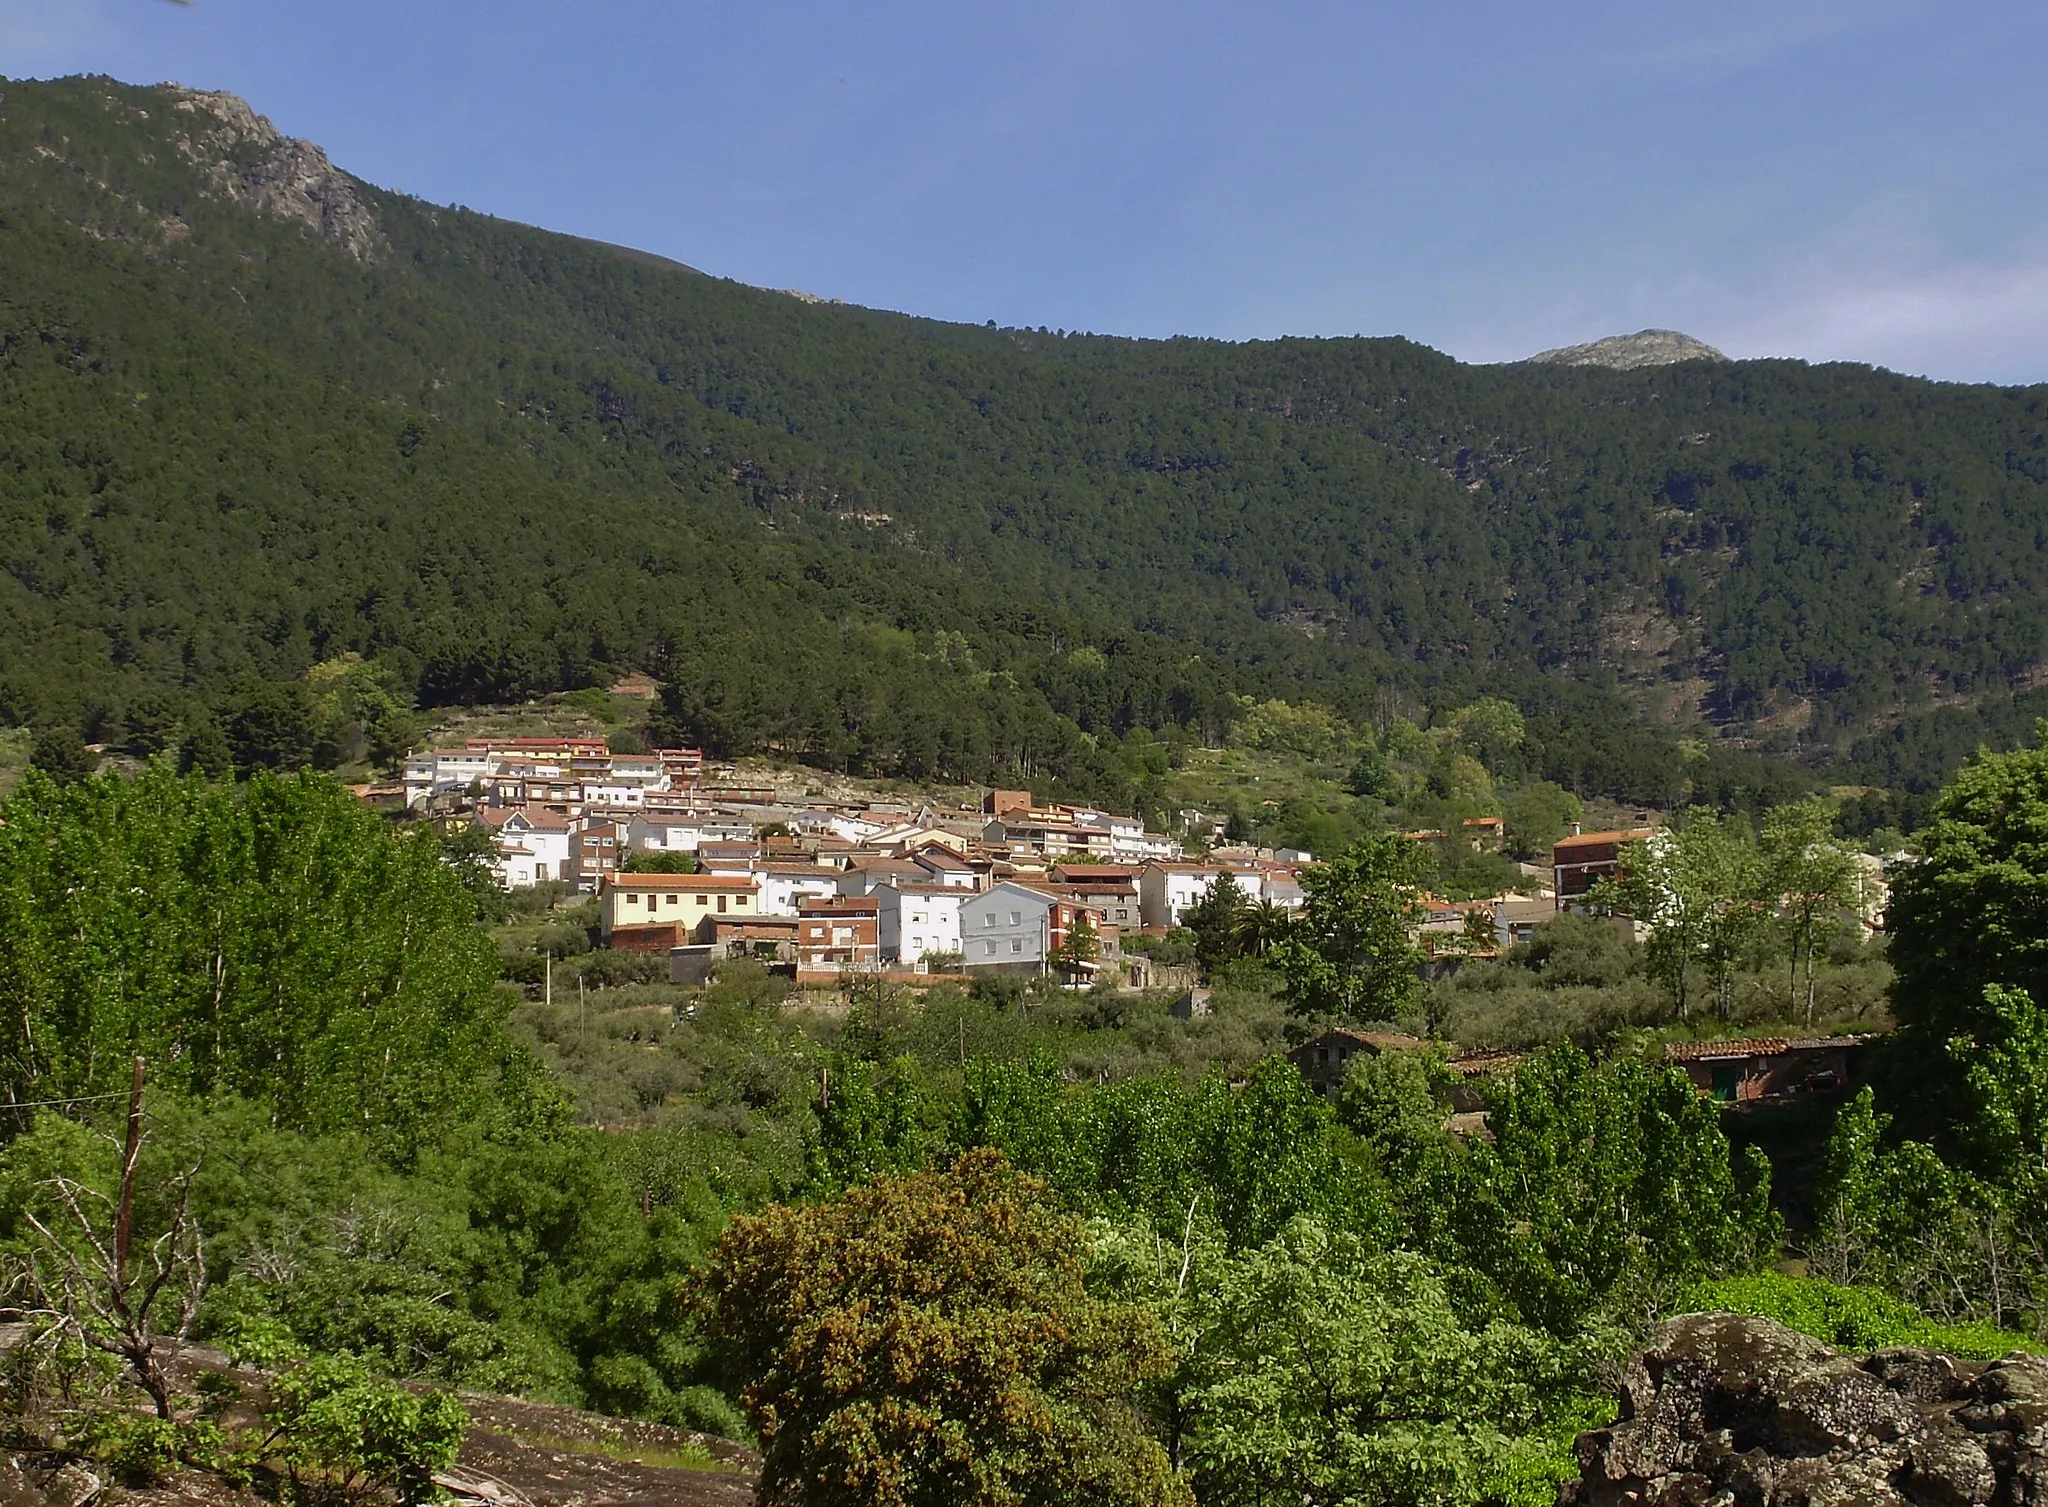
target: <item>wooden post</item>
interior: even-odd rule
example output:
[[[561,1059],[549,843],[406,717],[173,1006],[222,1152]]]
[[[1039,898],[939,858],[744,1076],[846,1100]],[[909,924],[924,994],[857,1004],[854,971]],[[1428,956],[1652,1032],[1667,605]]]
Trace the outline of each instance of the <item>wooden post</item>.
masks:
[[[134,1060],[121,1174],[115,1238],[115,1286],[118,1293],[125,1293],[127,1265],[131,1241],[134,1185],[142,1133],[142,1103],[145,1065],[142,1056],[136,1056]]]

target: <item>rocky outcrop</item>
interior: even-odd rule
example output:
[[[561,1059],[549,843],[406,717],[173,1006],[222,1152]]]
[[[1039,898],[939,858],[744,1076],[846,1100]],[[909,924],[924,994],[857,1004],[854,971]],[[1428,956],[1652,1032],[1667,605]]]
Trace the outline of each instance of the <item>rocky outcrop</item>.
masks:
[[[1630,1363],[1622,1386],[1620,1421],[1577,1441],[1581,1478],[1562,1493],[1560,1507],[1848,1507],[2001,1507],[2048,1503],[2048,1360],[2017,1354],[1992,1363],[1958,1361],[1920,1349],[1893,1349],[1854,1359],[1765,1318],[1705,1313],[1678,1318],[1661,1327],[1650,1348]]]
[[[1623,370],[1671,364],[1694,359],[1727,360],[1724,354],[1710,345],[1675,330],[1647,329],[1628,335],[1614,336],[1584,344],[1548,350],[1525,359],[1529,361],[1578,366],[1597,366]]]
[[[189,131],[177,137],[177,149],[198,167],[210,192],[279,218],[297,221],[362,261],[374,260],[387,246],[374,214],[364,201],[354,180],[333,166],[320,146],[280,134],[271,122],[235,95],[166,86],[174,100],[173,109],[191,118]]]

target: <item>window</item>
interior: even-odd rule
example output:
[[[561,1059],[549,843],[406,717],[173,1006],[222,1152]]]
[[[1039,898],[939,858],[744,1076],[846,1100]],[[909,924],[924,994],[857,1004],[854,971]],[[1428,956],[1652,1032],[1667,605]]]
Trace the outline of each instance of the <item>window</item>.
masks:
[[[636,893],[629,893],[624,896],[625,903],[629,905],[638,905],[640,901],[640,896]]]
[[[725,913],[727,910],[727,897],[720,895],[717,902],[717,909],[719,913]]]
[[[984,943],[984,948],[985,956],[993,957],[996,952],[996,945],[993,940],[989,940]]]
[[[1010,950],[1012,954],[1021,954],[1023,946],[1021,938],[1013,938],[1010,943]]]
[[[1013,910],[1009,914],[1010,925],[1015,926],[1021,924],[1021,912]]]
[[[666,897],[666,903],[671,907],[676,906],[679,902],[679,896],[672,893]]]
[[[709,906],[709,899],[707,895],[701,893],[696,896],[696,903],[701,907]]]
[[[992,928],[997,924],[995,912],[988,912],[983,915],[982,921],[985,928]]]

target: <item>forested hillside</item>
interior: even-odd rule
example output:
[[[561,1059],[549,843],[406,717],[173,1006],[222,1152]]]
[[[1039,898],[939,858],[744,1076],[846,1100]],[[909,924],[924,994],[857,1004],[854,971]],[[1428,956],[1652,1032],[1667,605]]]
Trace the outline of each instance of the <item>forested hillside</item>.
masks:
[[[1543,773],[1587,792],[1669,803],[1689,787],[1672,735],[1716,735],[1924,793],[1979,739],[2021,736],[2048,645],[2048,389],[1956,388],[1859,368],[1705,361],[1629,373],[1547,365],[1474,369],[1404,341],[1156,342],[939,324],[754,290],[654,259],[362,186],[223,97],[72,79],[5,85],[0,137],[0,718],[150,750],[202,731],[342,651],[364,654],[425,703],[512,698],[646,668],[668,679],[671,729],[722,753],[768,748],[843,767],[969,779],[1034,777],[1113,800],[1130,784],[1115,745],[1135,729],[1213,734],[1245,694],[1320,701],[1361,724],[1496,693],[1523,706]]]

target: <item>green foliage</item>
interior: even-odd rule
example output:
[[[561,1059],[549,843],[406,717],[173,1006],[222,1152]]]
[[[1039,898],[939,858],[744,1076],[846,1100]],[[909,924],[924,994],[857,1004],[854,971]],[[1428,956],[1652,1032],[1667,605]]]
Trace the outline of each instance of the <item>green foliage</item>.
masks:
[[[1490,1138],[1468,1146],[1454,1182],[1429,1214],[1438,1248],[1455,1250],[1460,1264],[1483,1276],[1494,1301],[1521,1320],[1562,1336],[1603,1315],[1624,1319],[1654,1307],[1656,1293],[1684,1280],[1752,1265],[1775,1249],[1780,1231],[1769,1203],[1769,1166],[1753,1148],[1739,1164],[1732,1157],[1715,1110],[1679,1071],[1624,1063],[1595,1067],[1576,1047],[1560,1046],[1532,1055],[1507,1079],[1486,1091]]]
[[[30,757],[30,764],[60,786],[76,784],[92,776],[98,767],[98,759],[83,743],[74,729],[56,728],[39,734],[34,742]]]
[[[1233,874],[1225,872],[1217,876],[1182,916],[1183,926],[1194,934],[1196,959],[1205,971],[1213,971],[1227,960],[1245,951],[1244,935],[1255,906]]]
[[[1585,986],[1610,987],[1621,983],[1638,965],[1637,951],[1626,925],[1611,918],[1567,911],[1534,927],[1528,940],[1514,951],[1513,961],[1532,970],[1547,987]]]
[[[1378,1155],[1382,1167],[1396,1169],[1401,1178],[1412,1183],[1426,1181],[1432,1169],[1444,1163],[1451,1149],[1445,1126],[1452,1087],[1459,1082],[1442,1050],[1423,1049],[1358,1054],[1351,1059],[1331,1101],[1338,1119]]]
[[[210,1456],[217,1456],[223,1442],[218,1427],[209,1420],[172,1420],[115,1409],[98,1409],[85,1414],[69,1441],[89,1456],[105,1462],[126,1477],[154,1484],[180,1459],[208,1464]]]
[[[422,729],[412,709],[411,694],[391,668],[366,661],[360,654],[350,652],[311,666],[305,677],[313,727],[313,758],[318,767],[329,768],[364,759],[377,766],[389,766],[405,758]]]
[[[1548,1504],[1575,1468],[1567,1447],[1586,1381],[1576,1356],[1542,1333],[1498,1320],[1475,1327],[1463,1318],[1438,1274],[1419,1255],[1379,1253],[1298,1220],[1267,1244],[1238,1258],[1197,1265],[1177,1324],[1187,1355],[1173,1381],[1174,1443],[1202,1501],[1271,1504],[1317,1501]]]
[[[914,1170],[923,1166],[936,1138],[926,1119],[930,1112],[914,1070],[902,1063],[880,1066],[854,1058],[836,1056],[820,1068],[815,1138],[810,1147],[810,1181],[819,1191],[832,1192],[866,1181],[880,1174]]]
[[[1689,1020],[1693,970],[1702,970],[1713,989],[1718,1014],[1725,1021],[1731,1014],[1730,980],[1750,943],[1766,928],[1772,905],[1761,860],[1747,826],[1739,819],[1696,810],[1684,821],[1624,847],[1619,875],[1596,886],[1593,900],[1633,919],[1650,933],[1644,947],[1645,968],[1671,991],[1680,1021]]]
[[[658,851],[637,850],[629,853],[621,865],[623,873],[692,874],[697,872],[697,862],[692,854],[680,850]]]
[[[1191,1087],[1178,1077],[1152,1076],[1090,1090],[1065,1087],[1049,1060],[1028,1063],[971,1062],[952,1141],[959,1146],[994,1146],[1079,1208],[1168,1228],[1192,1218],[1233,1248],[1262,1242],[1300,1213],[1380,1240],[1391,1231],[1384,1185],[1347,1142],[1331,1110],[1285,1061],[1264,1061],[1236,1088],[1213,1073]]]
[[[949,1171],[884,1177],[818,1205],[778,1207],[734,1222],[721,1238],[702,1282],[708,1325],[762,1444],[762,1498],[804,1504],[981,1504],[1068,1501],[1144,1504],[1187,1502],[1187,1489],[1138,1420],[1135,1389],[1172,1365],[1156,1325],[1142,1309],[1092,1298],[1084,1284],[1082,1227],[992,1151],[963,1156]]]
[[[1934,1322],[1900,1299],[1878,1289],[1842,1286],[1822,1279],[1772,1272],[1706,1281],[1689,1289],[1682,1302],[1686,1311],[1725,1311],[1766,1316],[1845,1351],[1864,1352],[1900,1345],[1931,1349],[1961,1359],[1989,1360],[2036,1347],[2028,1336],[1982,1324],[1943,1324]]]
[[[1424,860],[1415,845],[1387,832],[1364,837],[1344,852],[1301,872],[1306,899],[1297,926],[1273,952],[1274,963],[1286,980],[1291,1007],[1299,1013],[1367,1022],[1391,1019],[1406,1012],[1417,995],[1419,954],[1408,934],[1420,902],[1419,880]]]
[[[1537,781],[1507,797],[1502,810],[1508,843],[1515,856],[1526,861],[1547,862],[1554,844],[1569,833],[1571,826],[1582,816],[1582,805],[1578,798],[1552,781]]]
[[[468,1419],[458,1399],[439,1390],[420,1394],[378,1378],[352,1359],[329,1357],[307,1361],[268,1380],[265,1419],[273,1431],[262,1452],[284,1466],[295,1485],[325,1483],[351,1494],[391,1494],[407,1507],[433,1497],[432,1474],[454,1462]]]
[[[368,1135],[395,1154],[416,1146],[437,1127],[548,1112],[522,1055],[505,1036],[492,947],[473,927],[474,907],[429,834],[396,834],[339,788],[319,778],[259,778],[237,791],[154,768],[135,779],[101,778],[63,789],[33,776],[0,809],[0,987],[15,1003],[0,1031],[0,1080],[17,1101],[89,1094],[124,1088],[130,1055],[148,1056],[162,1085],[196,1095],[236,1094],[266,1102],[283,1125]]]
[[[1823,799],[1813,797],[1773,809],[1765,818],[1762,844],[1764,894],[1777,900],[1780,927],[1788,934],[1794,967],[1804,963],[1805,1020],[1812,1023],[1815,1000],[1815,952],[1842,913],[1860,913],[1864,897],[1864,873],[1853,850],[1833,837],[1834,811]]]
[[[1952,1037],[1974,1035],[1987,1028],[1988,985],[2024,988],[2038,1003],[2048,993],[2048,822],[2048,727],[2042,729],[2035,747],[2003,755],[1981,754],[1961,771],[1935,804],[1933,820],[1919,836],[1920,860],[1902,868],[1893,879],[1887,923],[1897,981],[1893,1007],[1922,1075],[1920,1091],[1951,1125],[1963,1118],[1959,1105],[1941,1102],[1961,1091],[1955,1075],[1939,1065],[1943,1044]]]

